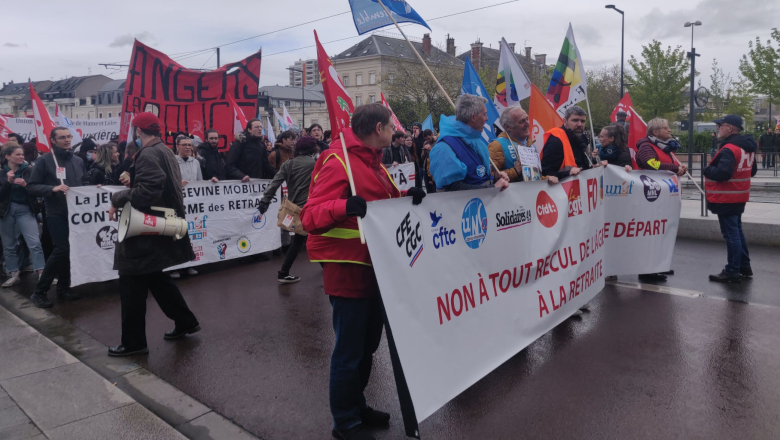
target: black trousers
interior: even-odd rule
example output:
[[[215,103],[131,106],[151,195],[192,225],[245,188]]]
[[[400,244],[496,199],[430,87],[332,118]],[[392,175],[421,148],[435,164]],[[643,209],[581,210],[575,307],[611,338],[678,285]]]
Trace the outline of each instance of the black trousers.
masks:
[[[122,345],[131,350],[146,348],[147,344],[145,329],[145,321],[147,292],[151,291],[154,298],[166,316],[174,321],[176,328],[188,329],[198,325],[197,319],[190,310],[176,285],[169,275],[162,272],[156,272],[151,274],[135,275],[119,275],[120,289],[122,328]]]
[[[70,272],[69,222],[66,216],[48,216],[46,219],[46,225],[53,243],[53,251],[46,261],[41,277],[36,286],[34,293],[40,295],[46,295],[52,284],[54,278],[58,278],[57,291],[61,293],[69,290],[71,281]]]
[[[307,236],[296,234],[291,237],[291,242],[287,251],[281,270],[282,274],[288,274],[291,268],[301,249],[305,245],[307,238]],[[283,231],[284,233],[288,231]]]

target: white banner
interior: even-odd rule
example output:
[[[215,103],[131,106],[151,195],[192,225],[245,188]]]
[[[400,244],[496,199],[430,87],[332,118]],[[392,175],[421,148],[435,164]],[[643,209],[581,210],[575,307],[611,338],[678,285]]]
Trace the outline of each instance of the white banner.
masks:
[[[84,138],[93,138],[97,144],[106,143],[114,136],[119,136],[120,118],[115,116],[115,118],[97,119],[83,120],[85,119],[69,119],[74,129]],[[35,136],[34,118],[8,118],[8,128],[13,132],[21,135],[27,141]]]
[[[242,257],[276,249],[281,246],[281,233],[276,224],[281,195],[279,191],[264,216],[256,209],[270,180],[252,180],[246,184],[236,181],[222,181],[218,183],[203,181],[189,183],[183,191],[191,244],[197,259],[170,269],[178,269]],[[110,206],[110,194],[125,189],[122,187],[72,187],[67,194],[69,217],[69,227],[72,286],[118,278],[117,272],[113,270],[114,252],[118,237],[118,222],[109,222],[107,212]]]
[[[416,175],[415,174],[415,163],[406,163],[387,168],[388,171],[393,178],[397,187],[402,191],[414,187]]]
[[[633,273],[648,272],[646,267],[669,270],[681,201],[664,186],[651,185],[651,197],[645,198],[636,183],[629,197],[606,198],[604,190],[607,185],[620,185],[627,177],[618,168],[588,170],[557,185],[540,182],[514,183],[505,192],[490,189],[430,195],[417,207],[405,198],[370,203],[363,224],[382,296],[418,421],[425,418],[582,307],[604,287],[604,277],[611,274],[605,260],[610,242],[619,247],[624,270],[633,265]],[[661,220],[659,214],[670,213],[660,234],[621,237],[608,241],[615,226],[604,223],[624,217],[616,212],[630,209],[635,222]],[[660,182],[669,173],[640,173]],[[644,240],[656,240],[662,243],[647,250]],[[659,197],[651,201],[653,192]]]

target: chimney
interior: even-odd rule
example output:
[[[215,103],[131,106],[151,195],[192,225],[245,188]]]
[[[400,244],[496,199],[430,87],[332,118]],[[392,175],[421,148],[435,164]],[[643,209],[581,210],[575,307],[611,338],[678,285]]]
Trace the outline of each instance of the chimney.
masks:
[[[535,60],[539,63],[543,65],[546,65],[546,54],[536,54],[535,56]]]
[[[515,43],[509,43],[509,45],[510,49],[513,54],[515,53]]]
[[[471,61],[476,70],[481,68],[481,50],[484,44],[477,40],[477,42],[471,44]]]
[[[528,59],[532,58],[531,57],[531,51],[532,47],[525,47],[525,57]]]
[[[452,56],[456,56],[456,51],[454,42],[454,38],[451,38],[448,33],[446,44],[446,50],[448,54]]]
[[[423,51],[429,56],[431,55],[431,40],[430,36],[427,32],[423,37],[423,41],[422,46]]]

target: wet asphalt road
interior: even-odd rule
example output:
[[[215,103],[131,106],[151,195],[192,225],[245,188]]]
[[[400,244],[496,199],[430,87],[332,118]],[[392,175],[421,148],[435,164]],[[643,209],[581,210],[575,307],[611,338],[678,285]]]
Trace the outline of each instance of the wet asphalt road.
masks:
[[[699,292],[704,296],[695,298],[609,285],[591,304],[591,310],[582,317],[567,320],[477,383],[420,424],[423,439],[660,439],[780,439],[780,289],[780,248],[751,248],[755,280],[739,285],[720,285],[708,282],[707,274],[719,272],[725,263],[724,243],[678,240],[674,262],[677,273],[664,285]],[[204,330],[180,342],[163,341],[162,334],[173,327],[150,296],[146,323],[150,354],[134,359],[141,365],[262,439],[329,439],[331,422],[328,404],[328,365],[333,342],[329,304],[323,292],[320,266],[309,262],[302,252],[292,271],[303,278],[301,283],[280,287],[275,280],[281,257],[262,263],[227,262],[202,268],[201,275],[181,279],[179,285]],[[58,304],[51,310],[108,346],[120,342],[120,310],[116,282],[78,288],[87,297],[77,302]],[[366,393],[370,404],[393,414],[390,429],[375,432],[379,439],[405,439],[386,343],[384,339],[375,358],[374,373]],[[29,276],[20,291],[29,294],[33,287]]]

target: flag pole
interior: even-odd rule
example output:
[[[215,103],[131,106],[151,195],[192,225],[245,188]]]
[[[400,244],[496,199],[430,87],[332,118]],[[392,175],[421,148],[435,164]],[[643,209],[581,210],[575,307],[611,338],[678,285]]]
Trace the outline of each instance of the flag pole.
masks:
[[[340,130],[339,134],[341,142],[343,148],[347,174],[351,190],[353,196],[357,195],[354,181],[353,176],[351,170],[350,160],[348,154],[343,134]],[[359,216],[357,216],[357,222],[361,243],[362,244],[366,243],[363,226],[362,225],[362,218]]]
[[[585,100],[589,118],[588,119],[590,124],[592,136],[591,137],[591,150],[588,156],[590,161],[592,165],[596,165],[599,163],[593,161],[592,152],[595,151],[595,133],[593,128],[592,117],[592,113],[589,106],[589,99],[586,91],[586,98]]]

